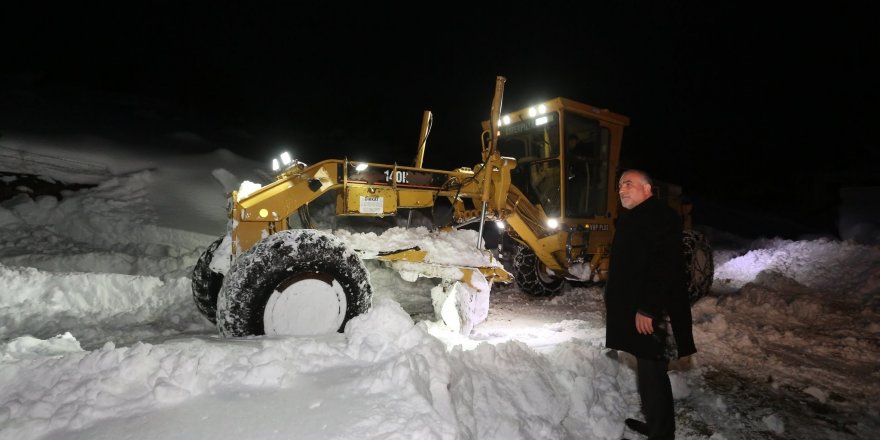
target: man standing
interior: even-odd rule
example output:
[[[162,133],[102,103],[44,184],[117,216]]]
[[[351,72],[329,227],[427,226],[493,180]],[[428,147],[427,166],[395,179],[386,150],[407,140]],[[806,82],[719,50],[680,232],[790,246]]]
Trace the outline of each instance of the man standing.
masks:
[[[692,319],[686,289],[681,219],[671,207],[654,197],[651,179],[644,171],[632,169],[623,173],[619,180],[619,196],[624,209],[618,219],[612,246],[605,296],[607,322],[606,329],[606,347],[632,353],[637,359],[638,388],[645,422],[632,419],[625,420],[627,426],[653,440],[674,439],[675,418],[671,386],[667,372],[670,360],[696,353],[692,332]]]

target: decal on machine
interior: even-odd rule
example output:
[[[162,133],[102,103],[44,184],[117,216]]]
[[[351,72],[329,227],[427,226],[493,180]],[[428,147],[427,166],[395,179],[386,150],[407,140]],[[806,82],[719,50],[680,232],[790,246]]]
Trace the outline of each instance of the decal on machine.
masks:
[[[395,172],[391,170],[384,170],[385,177],[385,181],[390,183],[392,174],[394,175],[394,179],[396,183],[400,183],[407,184],[410,182],[407,180],[408,172],[399,170]]]
[[[379,165],[374,165],[365,170],[357,171],[352,163],[349,167],[347,179],[348,183],[364,183],[369,185],[386,186],[396,185],[402,187],[441,189],[446,181],[449,179],[449,175],[445,173],[438,173],[426,171],[406,170],[401,170]],[[338,183],[342,183],[344,178],[342,165],[340,163]]]
[[[384,199],[383,197],[369,196],[360,196],[359,211],[360,213],[369,214],[383,214]]]

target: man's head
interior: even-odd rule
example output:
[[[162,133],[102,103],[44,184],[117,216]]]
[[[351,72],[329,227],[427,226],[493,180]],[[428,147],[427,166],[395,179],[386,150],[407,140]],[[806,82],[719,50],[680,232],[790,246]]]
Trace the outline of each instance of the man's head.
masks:
[[[618,190],[622,206],[627,209],[631,209],[637,206],[652,196],[652,182],[650,177],[642,170],[631,169],[624,172],[619,179]]]
[[[569,150],[573,149],[577,146],[579,142],[579,138],[576,134],[572,133],[567,138],[567,140],[566,145]]]

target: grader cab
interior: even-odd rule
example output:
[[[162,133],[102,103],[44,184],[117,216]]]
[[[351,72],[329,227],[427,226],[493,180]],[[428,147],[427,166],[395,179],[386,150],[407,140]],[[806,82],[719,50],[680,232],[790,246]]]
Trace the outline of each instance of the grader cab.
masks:
[[[432,115],[425,112],[416,161],[413,167],[330,159],[310,165],[282,156],[273,182],[264,186],[247,183],[230,195],[229,232],[209,246],[193,270],[193,295],[199,310],[227,336],[266,334],[310,334],[341,331],[349,320],[369,309],[373,297],[369,273],[363,260],[378,260],[410,282],[422,277],[440,280],[440,285],[431,291],[435,312],[446,324],[466,334],[486,317],[492,283],[515,281],[523,291],[536,295],[558,294],[567,279],[599,284],[606,279],[609,252],[618,210],[616,184],[623,129],[630,122],[625,116],[559,97],[525,109],[501,114],[501,99],[506,78],[498,77],[489,120],[483,123],[481,163],[448,171],[421,167]],[[413,244],[352,242],[352,236],[313,229],[308,205],[326,193],[335,193],[336,216],[382,217],[395,215],[400,209],[430,208],[443,199],[452,207],[452,222],[438,229],[426,232]],[[712,281],[712,254],[703,236],[690,229],[689,205],[680,198],[680,187],[663,185],[665,199],[680,210],[686,226],[685,244],[692,302],[707,293]],[[483,245],[484,225],[491,221],[504,226],[506,233],[519,244],[511,274]],[[445,241],[465,225],[480,222],[474,247],[451,256],[432,252],[432,240]]]
[[[616,192],[623,131],[630,121],[626,116],[561,97],[503,115],[495,124],[498,134],[497,147],[503,157],[515,157],[518,164],[511,176],[512,183],[535,209],[522,209],[518,216],[508,218],[507,234],[521,245],[514,258],[514,273],[518,286],[526,292],[537,295],[553,295],[560,291],[566,279],[590,283],[602,283],[607,278],[608,260],[614,225],[620,207]],[[655,194],[679,212],[685,231],[685,248],[689,262],[688,275],[692,303],[704,295],[711,285],[713,271],[710,248],[704,237],[692,229],[691,206],[682,196],[681,187],[667,182],[654,181]],[[483,121],[484,136],[493,124]]]

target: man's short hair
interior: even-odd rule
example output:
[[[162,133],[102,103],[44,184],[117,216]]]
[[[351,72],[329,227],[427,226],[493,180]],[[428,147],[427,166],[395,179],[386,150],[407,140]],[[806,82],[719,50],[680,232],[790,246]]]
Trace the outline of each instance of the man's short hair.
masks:
[[[622,174],[621,172],[621,176],[625,173],[635,173],[641,176],[642,178],[645,182],[653,187],[653,180],[649,174],[645,171],[641,169],[633,168],[629,168],[631,169],[626,169]]]

